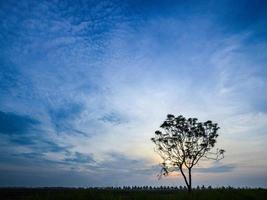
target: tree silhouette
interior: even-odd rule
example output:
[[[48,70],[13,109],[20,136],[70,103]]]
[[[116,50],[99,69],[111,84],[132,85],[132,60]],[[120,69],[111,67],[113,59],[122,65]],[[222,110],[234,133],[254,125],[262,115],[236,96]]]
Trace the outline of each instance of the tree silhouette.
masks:
[[[161,164],[162,168],[160,173],[159,178],[163,175],[165,176],[174,171],[180,171],[183,177],[187,187],[188,191],[191,192],[192,186],[192,168],[203,158],[217,160],[224,158],[224,154],[225,150],[221,149],[217,149],[215,152],[211,152],[211,149],[215,146],[216,140],[218,136],[217,132],[219,128],[217,124],[210,121],[202,122],[198,122],[198,118],[189,118],[187,119],[181,115],[177,117],[171,114],[168,114],[166,119],[160,127],[162,131],[159,130],[155,131],[155,137],[151,138],[151,139],[156,145],[155,151],[160,155],[163,160]],[[186,176],[185,170],[189,173]]]

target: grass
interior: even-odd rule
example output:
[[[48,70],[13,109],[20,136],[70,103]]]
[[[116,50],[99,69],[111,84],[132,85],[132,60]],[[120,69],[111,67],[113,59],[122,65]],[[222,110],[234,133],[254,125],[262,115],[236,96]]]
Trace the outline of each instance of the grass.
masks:
[[[175,200],[179,199],[180,200],[186,199],[191,200],[210,200],[208,199],[217,200],[265,200],[267,197],[267,189],[235,189],[231,188],[211,189],[202,189],[194,190],[190,195],[186,190],[172,189],[113,189],[81,188],[0,188],[0,199],[5,200],[142,200]]]

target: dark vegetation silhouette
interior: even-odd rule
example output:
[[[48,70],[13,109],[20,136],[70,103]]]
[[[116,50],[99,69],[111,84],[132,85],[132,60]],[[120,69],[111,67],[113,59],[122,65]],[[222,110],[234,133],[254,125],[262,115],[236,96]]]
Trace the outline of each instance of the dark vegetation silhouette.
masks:
[[[184,179],[186,185],[189,192],[191,192],[192,188],[192,168],[202,159],[208,159],[219,160],[224,158],[224,154],[225,150],[219,149],[213,152],[210,150],[215,146],[216,140],[218,136],[218,125],[209,120],[205,122],[198,122],[198,118],[188,118],[188,119],[181,115],[176,117],[172,114],[168,114],[166,119],[160,127],[162,129],[155,131],[155,137],[151,138],[151,139],[156,145],[155,151],[160,155],[163,160],[161,164],[162,168],[159,177],[159,179],[162,175],[167,176],[171,172],[176,171],[180,171]]]
[[[215,200],[213,199],[222,200],[228,199],[239,200],[265,200],[267,195],[267,189],[257,188],[234,188],[230,187],[212,188],[211,186],[207,187],[202,186],[195,188],[191,189],[195,192],[188,193],[186,187],[176,187],[162,186],[158,187],[144,186],[126,186],[124,187],[105,187],[83,188],[62,188],[64,187],[53,188],[0,188],[0,199],[7,200],[73,200],[71,199],[80,200],[87,200],[91,199],[96,200],[115,200],[119,199],[124,200],[132,199],[139,200],[178,200],[176,199],[184,200]]]

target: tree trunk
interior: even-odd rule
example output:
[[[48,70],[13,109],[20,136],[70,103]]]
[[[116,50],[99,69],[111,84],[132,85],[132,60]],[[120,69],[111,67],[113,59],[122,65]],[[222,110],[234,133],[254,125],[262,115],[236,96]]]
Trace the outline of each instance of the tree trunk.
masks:
[[[191,192],[191,187],[188,182],[187,179],[187,178],[184,173],[182,167],[180,167],[180,170],[185,182],[188,189],[188,192]]]
[[[192,190],[192,181],[191,172],[191,168],[188,168],[189,178],[188,188],[188,192],[191,192]]]

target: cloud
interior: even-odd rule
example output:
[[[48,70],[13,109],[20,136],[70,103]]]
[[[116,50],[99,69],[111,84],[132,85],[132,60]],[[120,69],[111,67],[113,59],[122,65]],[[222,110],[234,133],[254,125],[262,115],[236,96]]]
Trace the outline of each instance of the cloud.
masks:
[[[222,173],[233,172],[231,171],[235,170],[236,166],[232,165],[217,165],[219,166],[215,166],[204,168],[198,168],[200,167],[194,168],[194,172],[199,173]]]
[[[41,122],[36,119],[34,119],[29,116],[12,113],[4,112],[0,111],[0,134],[4,134],[3,139],[10,142],[10,145],[19,145],[31,147],[37,151],[50,151],[54,152],[58,151],[62,151],[64,148],[59,146],[59,145],[52,141],[48,138],[47,137],[44,131],[41,126]]]
[[[104,121],[102,122],[106,123],[110,123],[115,124],[117,125],[121,123],[125,123],[127,121],[117,113],[112,112],[107,114],[106,114],[98,120]]]
[[[17,187],[19,186],[24,187],[51,187],[65,186],[66,187],[85,187],[83,186],[91,187],[103,185],[95,176],[89,175],[83,172],[71,171],[67,171],[61,170],[58,168],[53,170],[41,169],[36,169],[38,170],[32,169],[27,171],[19,170],[1,170],[0,173],[2,180],[0,184],[3,187],[9,186],[10,187],[14,186]]]
[[[28,116],[13,114],[15,113],[8,113],[0,111],[0,133],[9,135],[16,134],[22,134],[20,135],[26,134],[37,125],[41,123],[40,122]]]
[[[74,157],[69,157],[64,159],[64,161],[68,162],[81,163],[93,163],[95,162],[93,158],[92,157],[92,156],[80,153],[79,152],[75,152]]]
[[[73,121],[77,118],[79,118],[79,116],[82,112],[84,108],[85,107],[81,104],[75,103],[73,102],[69,103],[65,102],[64,104],[59,107],[54,108],[50,108],[48,112],[51,119],[51,121],[55,129],[55,131],[60,132],[68,131],[72,131],[73,127],[72,121]],[[78,129],[77,131],[73,131],[75,132],[79,132]]]

